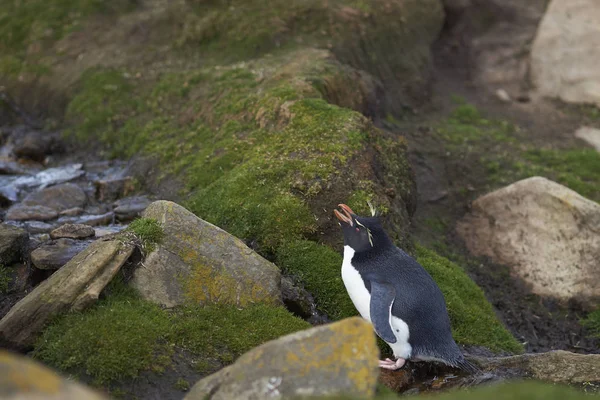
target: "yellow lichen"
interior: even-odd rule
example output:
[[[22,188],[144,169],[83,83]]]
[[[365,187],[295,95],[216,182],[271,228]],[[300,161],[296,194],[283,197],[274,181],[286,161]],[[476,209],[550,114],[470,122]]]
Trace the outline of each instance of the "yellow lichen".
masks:
[[[61,378],[50,370],[42,366],[36,364],[29,360],[12,355],[8,352],[0,351],[0,387],[23,393],[32,392],[42,393],[47,395],[58,393],[62,385]]]

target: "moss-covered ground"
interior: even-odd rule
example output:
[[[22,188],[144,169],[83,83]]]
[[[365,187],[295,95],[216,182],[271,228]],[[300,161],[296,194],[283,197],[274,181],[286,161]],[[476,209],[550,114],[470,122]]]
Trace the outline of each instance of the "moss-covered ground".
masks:
[[[104,385],[137,377],[142,371],[153,371],[159,373],[171,367],[173,354],[176,349],[189,352],[193,356],[198,373],[209,373],[219,366],[228,364],[243,353],[271,339],[309,327],[308,323],[293,316],[282,308],[263,305],[257,305],[242,309],[231,306],[189,307],[168,311],[141,299],[133,290],[118,280],[109,287],[110,295],[84,313],[70,313],[55,320],[44,332],[35,346],[34,357],[67,373],[80,374],[82,378],[88,378],[98,385]]]
[[[11,272],[8,268],[1,264],[0,265],[0,294],[3,294],[7,292],[9,288],[9,286],[11,282]]]

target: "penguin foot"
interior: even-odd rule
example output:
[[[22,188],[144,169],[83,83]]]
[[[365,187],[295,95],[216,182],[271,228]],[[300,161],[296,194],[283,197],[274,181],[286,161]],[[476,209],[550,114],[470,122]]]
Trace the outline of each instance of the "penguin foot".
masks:
[[[405,359],[401,358],[399,358],[395,361],[392,360],[388,358],[385,359],[387,360],[380,360],[379,363],[379,367],[382,368],[390,370],[397,370],[403,367],[406,361]]]

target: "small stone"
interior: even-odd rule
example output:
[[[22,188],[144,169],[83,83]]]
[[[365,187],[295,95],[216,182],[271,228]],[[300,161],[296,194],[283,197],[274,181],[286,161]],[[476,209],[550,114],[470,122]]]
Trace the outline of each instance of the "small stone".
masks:
[[[585,141],[599,152],[600,152],[600,129],[588,127],[581,127],[575,132],[575,136]]]
[[[8,224],[0,224],[0,264],[7,265],[17,262],[21,259],[28,245],[29,236],[25,230]]]
[[[498,89],[496,92],[496,96],[503,102],[508,103],[510,103],[512,100],[510,96],[506,90],[502,89]]]
[[[29,221],[25,223],[26,230],[31,234],[47,233],[54,229],[55,225],[50,224],[40,221]]]
[[[18,157],[23,158],[27,158],[39,162],[43,162],[46,156],[52,152],[55,142],[55,138],[46,133],[39,131],[32,131],[17,140],[13,149],[13,153]]]
[[[83,224],[65,224],[50,232],[50,237],[53,239],[67,238],[74,239],[83,239],[91,237],[95,235],[95,231],[91,226]]]
[[[42,205],[53,209],[57,211],[63,211],[77,207],[81,208],[87,203],[87,196],[83,190],[77,185],[70,183],[67,183],[49,187],[33,193],[27,196],[22,203],[26,205]]]
[[[135,190],[133,178],[128,176],[128,177],[121,178],[107,179],[95,181],[94,184],[96,188],[96,196],[98,200],[102,202],[107,201],[113,201],[124,196],[131,194]]]
[[[140,216],[143,211],[147,208],[151,201],[145,196],[136,196],[122,199],[117,201],[113,204],[114,208],[114,212],[118,219],[122,221],[126,221],[134,219]]]
[[[4,219],[8,220],[21,221],[29,220],[46,221],[51,220],[57,218],[58,214],[54,209],[45,206],[39,205],[26,205],[21,203],[13,206],[9,208]]]
[[[94,215],[87,215],[76,217],[69,217],[61,218],[60,222],[65,222],[78,223],[92,226],[107,225],[113,223],[115,216],[113,212],[108,212],[104,214]]]
[[[126,226],[124,225],[115,225],[111,226],[104,226],[106,227],[95,228],[95,236],[99,238],[99,237],[103,237],[105,236],[114,234],[119,232],[126,228]]]
[[[31,261],[38,269],[51,270],[58,269],[67,263],[75,256],[89,246],[91,242],[62,238],[44,243],[33,251],[31,254]]]
[[[59,214],[61,216],[77,216],[83,214],[84,210],[83,208],[79,207],[73,207],[75,208],[70,208],[66,210],[61,211]]]

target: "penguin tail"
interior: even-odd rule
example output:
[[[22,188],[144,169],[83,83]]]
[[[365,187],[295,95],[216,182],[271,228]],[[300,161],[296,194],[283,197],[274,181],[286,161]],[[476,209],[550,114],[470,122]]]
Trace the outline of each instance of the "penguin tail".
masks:
[[[476,365],[468,360],[464,358],[462,358],[462,359],[456,362],[456,367],[462,370],[471,374],[476,374],[481,372],[482,370]]]

